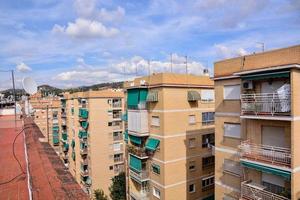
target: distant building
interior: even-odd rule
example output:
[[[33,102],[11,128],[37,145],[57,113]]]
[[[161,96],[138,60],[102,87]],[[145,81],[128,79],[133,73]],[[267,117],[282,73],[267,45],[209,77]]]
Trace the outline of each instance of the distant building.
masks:
[[[274,199],[279,200],[300,199],[300,160],[298,156],[300,149],[299,137],[300,119],[300,45],[251,55],[234,58],[216,62],[214,68],[216,103],[216,139],[215,154],[216,158],[215,175],[215,191],[216,199],[224,199],[228,200],[237,199],[249,200],[260,199]]]
[[[92,195],[94,190],[101,189],[109,196],[109,187],[112,183],[111,179],[115,176],[124,171],[124,147],[123,136],[124,128],[122,118],[124,107],[124,94],[122,90],[105,89],[107,90],[95,91],[79,92],[71,94],[66,93],[61,100],[61,121],[60,134],[61,158],[68,167],[70,172],[85,191]]]
[[[181,74],[165,73],[160,73],[145,77],[137,78],[132,81],[125,83],[127,102],[126,101],[127,124],[127,128],[125,132],[125,140],[127,140],[127,146],[126,150],[127,154],[127,171],[128,199],[132,200],[161,199],[176,199],[180,200],[195,199],[214,199],[214,164],[215,160],[212,151],[211,145],[214,145],[214,90],[213,81],[207,76],[198,76]]]

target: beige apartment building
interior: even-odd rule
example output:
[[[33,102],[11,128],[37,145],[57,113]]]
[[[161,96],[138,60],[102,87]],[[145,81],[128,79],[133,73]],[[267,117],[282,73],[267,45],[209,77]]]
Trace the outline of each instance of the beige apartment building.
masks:
[[[216,164],[215,169],[215,195],[216,199],[230,200],[234,199],[253,200],[275,200],[300,199],[300,130],[300,45],[291,47],[224,60],[215,63],[214,70],[216,103],[215,126],[216,130],[215,151]]]
[[[127,198],[131,200],[162,199],[162,200],[209,199],[214,199],[214,158],[212,151],[211,145],[214,145],[214,99],[213,82],[208,75],[202,76],[168,73],[161,73],[134,79],[134,81],[126,82],[125,84],[127,100],[126,104],[127,110],[127,128],[124,136],[127,143],[126,153],[127,159],[126,169],[127,177]]]
[[[59,137],[60,127],[60,99],[57,97],[43,97],[38,93],[33,96],[31,96],[29,101],[34,111],[34,121],[37,125],[47,140],[50,144],[52,146],[56,149],[55,150],[59,151],[60,135]]]
[[[67,92],[61,100],[61,157],[68,166],[71,173],[86,192],[92,195],[94,190],[98,189],[102,189],[107,196],[109,196],[109,187],[112,183],[111,179],[115,176],[124,171],[124,151],[123,136],[124,128],[122,119],[121,119],[124,107],[124,94],[122,90],[105,89],[107,90],[82,92],[70,94]]]

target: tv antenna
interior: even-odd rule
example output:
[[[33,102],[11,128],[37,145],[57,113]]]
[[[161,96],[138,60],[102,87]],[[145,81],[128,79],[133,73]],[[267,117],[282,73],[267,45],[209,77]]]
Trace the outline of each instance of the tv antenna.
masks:
[[[31,95],[33,95],[37,93],[37,85],[35,81],[30,77],[26,77],[22,80],[22,84],[24,91],[25,89],[25,92]],[[32,110],[31,104],[30,106],[28,100],[26,97],[25,104],[25,112],[27,115],[31,113],[31,108]]]

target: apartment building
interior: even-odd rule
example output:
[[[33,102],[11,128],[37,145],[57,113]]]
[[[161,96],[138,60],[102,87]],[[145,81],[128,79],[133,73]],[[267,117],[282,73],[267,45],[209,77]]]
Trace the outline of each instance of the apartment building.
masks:
[[[216,130],[215,151],[216,164],[215,169],[215,191],[216,199],[237,199],[254,200],[258,199],[265,200],[275,200],[300,199],[300,155],[299,135],[300,121],[300,92],[299,88],[300,82],[300,45],[256,54],[254,54],[216,62],[214,68],[216,105],[215,126]]]
[[[31,106],[34,111],[34,121],[37,125],[45,137],[52,147],[54,147],[58,152],[59,148],[60,138],[59,134],[60,130],[60,99],[57,97],[43,97],[38,93],[32,96],[31,96],[29,101]]]
[[[126,105],[127,109],[127,128],[124,136],[127,143],[126,153],[127,159],[126,169],[128,186],[127,191],[128,199],[133,200],[159,199],[170,200],[178,199],[182,200],[189,199],[213,199],[214,187],[214,158],[210,146],[214,144],[214,99],[213,82],[208,75],[202,76],[168,73],[161,73],[143,77],[137,78],[132,81],[125,83],[127,101]]]
[[[102,189],[105,194],[109,196],[109,187],[111,184],[111,179],[115,176],[124,171],[124,151],[123,136],[124,128],[122,119],[121,119],[124,107],[124,101],[123,103],[124,94],[122,90],[105,89],[107,90],[82,92],[70,94],[67,92],[61,100],[61,157],[64,162],[68,166],[71,173],[86,192],[92,195],[94,190],[98,189]]]

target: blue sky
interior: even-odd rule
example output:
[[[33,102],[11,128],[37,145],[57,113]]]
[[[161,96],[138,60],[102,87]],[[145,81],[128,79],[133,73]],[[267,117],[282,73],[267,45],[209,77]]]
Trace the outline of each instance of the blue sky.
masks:
[[[173,71],[181,73],[185,72],[185,56],[187,55],[189,73],[201,74],[204,67],[208,68],[213,74],[213,62],[218,60],[261,51],[261,41],[265,44],[266,50],[300,44],[300,0],[164,0],[154,0],[150,1],[136,0],[129,1],[121,0],[1,0],[0,4],[0,69],[15,69],[18,88],[23,77],[32,76],[40,84],[48,84],[63,88],[129,79],[137,75],[148,74],[150,62],[150,72],[170,71],[170,56],[172,52],[173,66]],[[8,74],[0,73],[0,89],[10,87]]]

